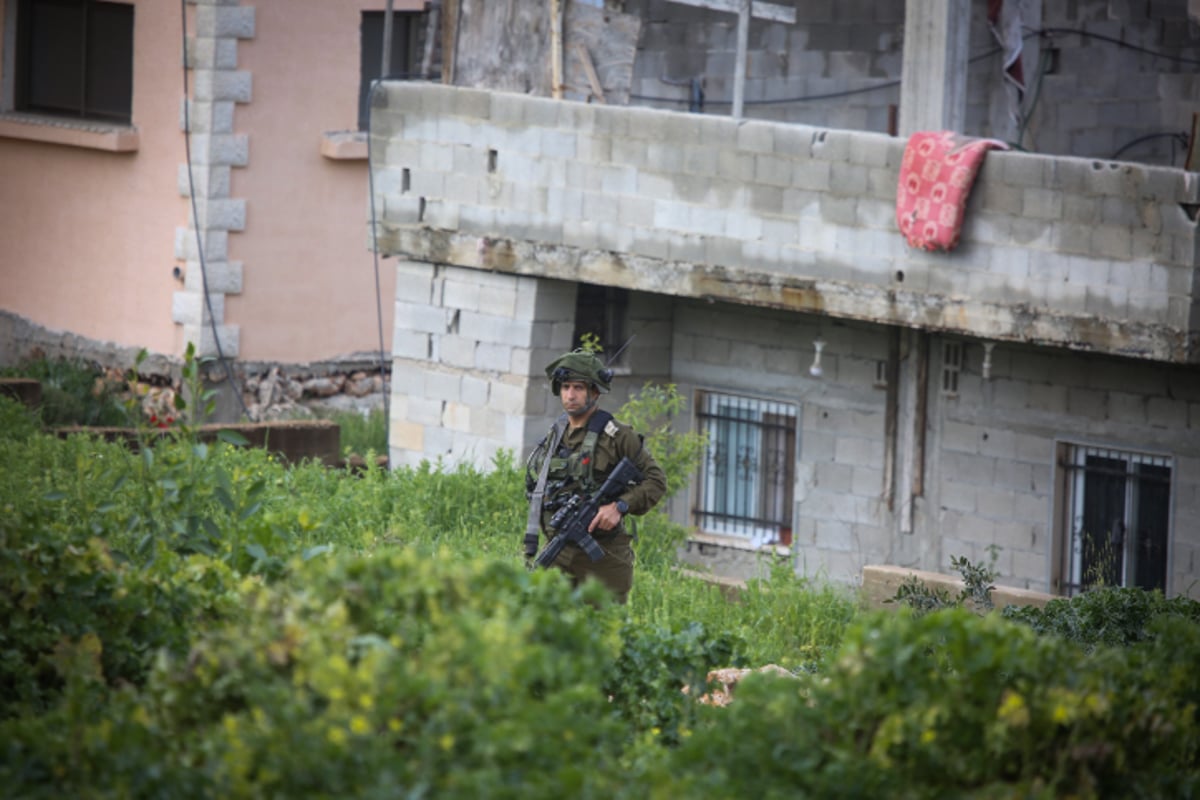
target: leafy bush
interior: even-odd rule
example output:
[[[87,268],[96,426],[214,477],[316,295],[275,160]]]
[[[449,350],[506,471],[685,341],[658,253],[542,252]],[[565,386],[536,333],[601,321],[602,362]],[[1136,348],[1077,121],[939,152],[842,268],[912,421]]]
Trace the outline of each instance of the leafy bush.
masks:
[[[48,359],[43,357],[25,361],[18,366],[0,369],[0,375],[38,379],[42,387],[42,403],[39,412],[43,424],[51,427],[73,425],[126,425],[129,418],[121,395],[127,387],[123,380],[114,380],[97,364],[80,359]]]
[[[1167,600],[1161,592],[1141,590],[1137,588],[1105,587],[1091,590],[1071,598],[1053,599],[1042,608],[1009,606],[1003,610],[1004,617],[1025,623],[1041,634],[1053,634],[1092,648],[1098,645],[1126,646],[1149,641],[1155,634],[1154,622],[1161,617],[1177,617],[1200,626],[1200,602],[1181,596]]]
[[[616,710],[637,733],[660,737],[663,743],[675,744],[691,722],[696,704],[694,700],[706,691],[708,672],[714,668],[740,664],[740,642],[730,634],[713,634],[698,620],[675,630],[629,623],[622,630],[623,647],[619,658],[605,676],[605,689]]]
[[[145,569],[114,559],[106,543],[83,528],[56,524],[51,508],[57,501],[43,496],[18,508],[7,502],[0,517],[0,589],[6,599],[0,610],[0,718],[43,710],[54,703],[70,677],[71,653],[87,640],[95,654],[92,679],[109,685],[142,683],[155,652],[162,648],[175,651],[185,650],[191,621],[206,612],[222,609],[222,595],[231,575],[218,564],[195,560],[184,565],[172,551],[160,548]]]
[[[0,440],[19,442],[27,441],[40,431],[40,427],[37,416],[33,413],[20,402],[6,396],[0,395]]]
[[[300,566],[278,585],[247,584],[243,590],[246,615],[197,637],[187,655],[161,658],[144,691],[122,693],[111,717],[74,719],[64,708],[48,720],[27,719],[0,727],[8,746],[0,771],[6,787],[20,793],[56,773],[60,793],[122,797],[134,780],[187,774],[184,795],[220,797],[394,795],[453,797],[619,796],[622,773],[614,767],[623,747],[622,732],[599,685],[620,648],[616,618],[598,585],[574,593],[561,575],[483,560],[427,559],[407,550],[375,558],[349,557]]]
[[[997,556],[997,549],[994,545],[990,548],[992,565],[975,564],[965,557],[951,556],[951,566],[960,573],[963,581],[963,588],[956,597],[951,597],[949,591],[942,587],[931,587],[914,575],[907,576],[899,586],[895,595],[883,602],[901,604],[911,609],[914,613],[921,614],[952,607],[967,607],[983,613],[993,610],[992,592],[997,575],[994,566]]]
[[[915,617],[908,613],[871,615],[850,629],[835,664],[823,675],[789,679],[753,674],[739,684],[736,702],[724,709],[706,710],[693,733],[675,751],[665,753],[660,773],[678,775],[677,795],[695,798],[820,796],[985,797],[1172,797],[1189,796],[1200,788],[1194,765],[1200,741],[1196,712],[1200,679],[1190,667],[1200,655],[1200,627],[1178,623],[1158,626],[1151,647],[1103,651],[1086,660],[1075,644],[1042,636],[995,615],[981,617],[960,608]],[[1163,675],[1166,652],[1174,652],[1179,667]]]
[[[1027,796],[1187,796],[1197,794],[1200,604],[1158,596],[1091,593],[1045,610],[977,616],[965,610],[861,616],[847,591],[795,575],[787,561],[774,561],[767,580],[751,581],[733,602],[716,587],[676,571],[668,544],[677,533],[660,513],[645,517],[638,546],[639,573],[629,606],[613,607],[595,584],[574,592],[557,572],[525,572],[520,557],[522,474],[510,455],[499,455],[489,471],[429,464],[390,472],[370,464],[356,477],[312,463],[285,467],[260,450],[194,444],[186,426],[135,451],[82,436],[59,439],[18,426],[0,433],[0,619],[0,782],[15,796],[181,797],[320,796],[556,797]],[[796,677],[749,676],[727,709],[695,704],[706,672],[714,666],[783,666]],[[17,412],[0,402],[0,422]],[[986,590],[986,570],[971,577]]]

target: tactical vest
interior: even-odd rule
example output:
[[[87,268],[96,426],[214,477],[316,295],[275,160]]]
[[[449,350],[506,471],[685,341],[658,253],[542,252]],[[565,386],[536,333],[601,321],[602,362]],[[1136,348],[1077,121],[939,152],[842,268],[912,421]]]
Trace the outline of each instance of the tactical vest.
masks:
[[[562,494],[575,493],[591,494],[599,485],[600,481],[596,480],[594,473],[595,451],[599,436],[613,419],[613,414],[598,408],[589,419],[582,444],[575,451],[569,451],[565,445],[559,445],[558,452],[545,455],[551,459],[546,483],[546,498],[551,501]],[[544,445],[554,440],[553,429],[544,441]]]

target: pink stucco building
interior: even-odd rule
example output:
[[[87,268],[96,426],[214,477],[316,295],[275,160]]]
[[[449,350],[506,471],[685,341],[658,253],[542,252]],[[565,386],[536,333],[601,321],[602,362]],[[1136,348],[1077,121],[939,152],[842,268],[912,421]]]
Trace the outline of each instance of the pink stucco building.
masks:
[[[0,314],[22,333],[7,337],[10,361],[32,345],[68,335],[169,356],[181,354],[188,340],[244,362],[308,362],[379,350],[380,330],[390,331],[394,270],[376,270],[369,240],[368,155],[360,105],[371,80],[380,74],[385,0],[265,0],[248,5],[216,0],[81,0],[75,4],[44,0],[0,0],[0,209]],[[426,15],[421,0],[394,0],[392,74],[410,74],[422,65]]]

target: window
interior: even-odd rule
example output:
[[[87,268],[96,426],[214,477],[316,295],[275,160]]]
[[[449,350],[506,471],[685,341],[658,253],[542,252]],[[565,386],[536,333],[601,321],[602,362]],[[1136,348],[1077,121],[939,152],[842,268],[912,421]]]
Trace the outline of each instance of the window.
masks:
[[[743,537],[758,545],[773,543],[790,544],[792,534],[794,469],[796,440],[796,408],[790,404],[704,391],[698,398],[698,426],[707,435],[708,447],[700,470],[698,502],[695,512],[699,526],[706,532]]]
[[[133,56],[133,5],[95,0],[17,0],[16,51],[13,107],[17,110],[84,119],[109,121],[128,125],[131,121]]]
[[[943,351],[942,394],[950,396],[956,396],[958,392],[959,378],[963,365],[963,346],[961,342],[953,341],[944,342]]]
[[[371,83],[382,77],[382,64],[385,12],[363,12],[360,33],[360,85],[358,123],[359,130],[364,131],[368,129],[369,98]],[[417,39],[419,13],[410,13],[393,12],[390,68],[388,78],[412,78],[415,73],[415,54],[419,51]]]
[[[1064,594],[1073,595],[1096,586],[1123,586],[1166,590],[1167,558],[1172,461],[1170,457],[1074,445],[1061,445],[1059,462],[1064,489],[1060,583]]]
[[[626,352],[621,349],[626,343],[626,323],[629,301],[629,291],[622,288],[579,283],[576,297],[575,328],[572,341],[579,347],[585,333],[593,335],[598,339],[605,359],[613,359],[609,366],[626,366]]]

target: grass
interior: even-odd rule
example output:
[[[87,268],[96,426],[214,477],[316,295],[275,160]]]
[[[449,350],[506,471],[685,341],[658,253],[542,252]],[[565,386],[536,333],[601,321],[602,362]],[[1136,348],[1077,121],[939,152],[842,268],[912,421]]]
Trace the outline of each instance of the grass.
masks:
[[[364,457],[369,453],[384,455],[388,454],[387,421],[383,408],[377,408],[366,412],[350,411],[332,411],[319,413],[320,417],[337,423],[340,429],[339,450],[343,455],[357,454]]]

